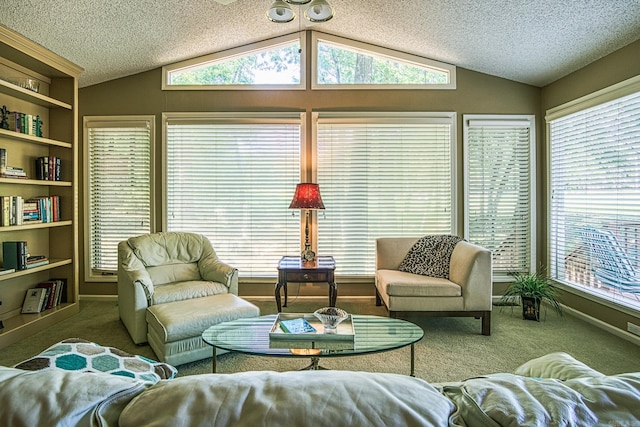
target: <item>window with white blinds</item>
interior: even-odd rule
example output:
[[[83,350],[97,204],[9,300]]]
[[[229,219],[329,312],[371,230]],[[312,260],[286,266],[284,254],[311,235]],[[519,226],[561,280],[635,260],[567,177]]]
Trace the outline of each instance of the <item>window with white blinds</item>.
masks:
[[[495,278],[517,272],[524,273],[536,271],[534,238],[535,234],[535,120],[533,116],[506,116],[464,115],[464,128],[465,220],[465,236],[469,241],[491,250],[493,271]]]
[[[300,178],[302,113],[246,114],[214,114],[166,113],[165,117],[166,159],[166,230],[171,231],[186,231],[200,233],[208,237],[220,258],[227,263],[239,269],[240,277],[247,278],[272,277],[277,276],[277,262],[284,255],[295,255],[300,253],[300,231],[299,212],[292,212],[288,207]]]
[[[318,220],[318,255],[334,255],[340,275],[360,276],[373,275],[375,270],[375,239],[381,237],[423,236],[428,234],[455,233],[454,206],[454,177],[455,113],[383,113],[345,114],[315,113],[316,131],[317,177],[325,207]]]
[[[549,246],[551,275],[556,279],[596,295],[640,308],[637,298],[640,293],[640,77],[628,82],[550,111],[547,116],[550,149],[550,207]]]
[[[152,171],[152,157],[154,138],[154,116],[129,116],[125,117],[84,117],[84,126],[86,162],[85,167],[88,185],[86,203],[87,249],[87,267],[85,268],[87,280],[104,280],[105,276],[114,275],[117,271],[117,246],[119,242],[136,235],[148,233],[153,230],[152,213],[153,180]]]

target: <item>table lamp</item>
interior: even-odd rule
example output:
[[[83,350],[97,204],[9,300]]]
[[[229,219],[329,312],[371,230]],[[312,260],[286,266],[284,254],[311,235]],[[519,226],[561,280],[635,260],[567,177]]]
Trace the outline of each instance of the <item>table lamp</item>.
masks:
[[[325,209],[320,193],[319,186],[318,184],[310,183],[302,183],[297,184],[295,192],[289,208],[292,209],[302,209],[306,210],[305,235],[305,244],[304,249],[301,253],[302,261],[311,262],[315,260],[315,254],[311,249],[309,238],[309,220],[310,210]]]

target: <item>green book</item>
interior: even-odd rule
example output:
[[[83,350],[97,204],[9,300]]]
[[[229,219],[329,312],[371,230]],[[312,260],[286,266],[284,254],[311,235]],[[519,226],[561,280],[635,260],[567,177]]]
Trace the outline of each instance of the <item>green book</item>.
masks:
[[[280,327],[284,332],[293,334],[310,333],[316,332],[316,330],[306,319],[302,318],[295,318],[297,319],[281,320],[280,323]]]

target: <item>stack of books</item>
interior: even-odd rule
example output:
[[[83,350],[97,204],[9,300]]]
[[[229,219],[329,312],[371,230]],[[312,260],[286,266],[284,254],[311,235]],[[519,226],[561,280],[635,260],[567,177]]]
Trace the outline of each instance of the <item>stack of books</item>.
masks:
[[[37,284],[35,288],[29,289],[27,291],[23,305],[22,313],[38,313],[42,311],[56,307],[66,300],[66,279],[50,279],[50,280]]]
[[[46,256],[42,255],[36,255],[34,256],[28,256],[26,262],[26,267],[27,269],[34,268],[40,266],[49,264],[49,260]]]

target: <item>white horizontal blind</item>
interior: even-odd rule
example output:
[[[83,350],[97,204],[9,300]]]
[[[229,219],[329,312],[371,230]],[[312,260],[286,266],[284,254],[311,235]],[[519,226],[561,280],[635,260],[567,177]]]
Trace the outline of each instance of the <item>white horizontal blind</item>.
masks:
[[[277,261],[284,255],[298,254],[300,250],[300,236],[299,215],[294,216],[288,208],[300,177],[301,123],[300,115],[283,114],[281,118],[246,117],[216,116],[202,117],[196,120],[188,117],[167,115],[166,130],[166,210],[167,230],[197,232],[208,237],[220,258],[238,269],[242,278],[277,276]]]
[[[611,262],[615,264],[628,260],[637,274],[640,270],[640,93],[635,92],[617,99],[564,115],[560,112],[551,117],[548,122],[550,141],[550,181],[551,189],[549,238],[552,275],[559,280],[598,291],[607,289],[609,285],[598,278],[604,269],[612,268],[603,257],[611,256]],[[588,229],[614,236],[619,246],[612,242],[607,245],[609,253],[599,253],[591,247],[589,238],[584,231]],[[615,288],[607,295],[618,298],[628,296],[630,301],[635,301],[631,294],[615,292]],[[626,275],[617,271],[614,275],[621,279]],[[640,273],[635,282],[639,290],[640,286]]]
[[[377,116],[344,118],[319,115],[317,123],[317,176],[326,210],[318,219],[318,255],[333,255],[336,260],[340,275],[362,276],[375,274],[375,239],[381,237],[419,236],[453,232],[453,163],[452,146],[454,139],[454,116],[440,117],[414,117],[391,114],[387,116]]]
[[[119,118],[118,120],[85,120],[85,131],[88,147],[88,214],[89,258],[91,274],[95,276],[105,273],[115,273],[117,269],[117,246],[119,242],[133,236],[151,232],[152,192],[152,169],[153,120],[147,120]]]
[[[509,273],[535,271],[533,242],[534,230],[532,222],[535,214],[534,198],[535,166],[533,150],[535,146],[533,118],[506,116],[499,117],[465,116],[465,237],[471,242],[489,249],[492,253],[492,264],[494,276],[505,276]]]

